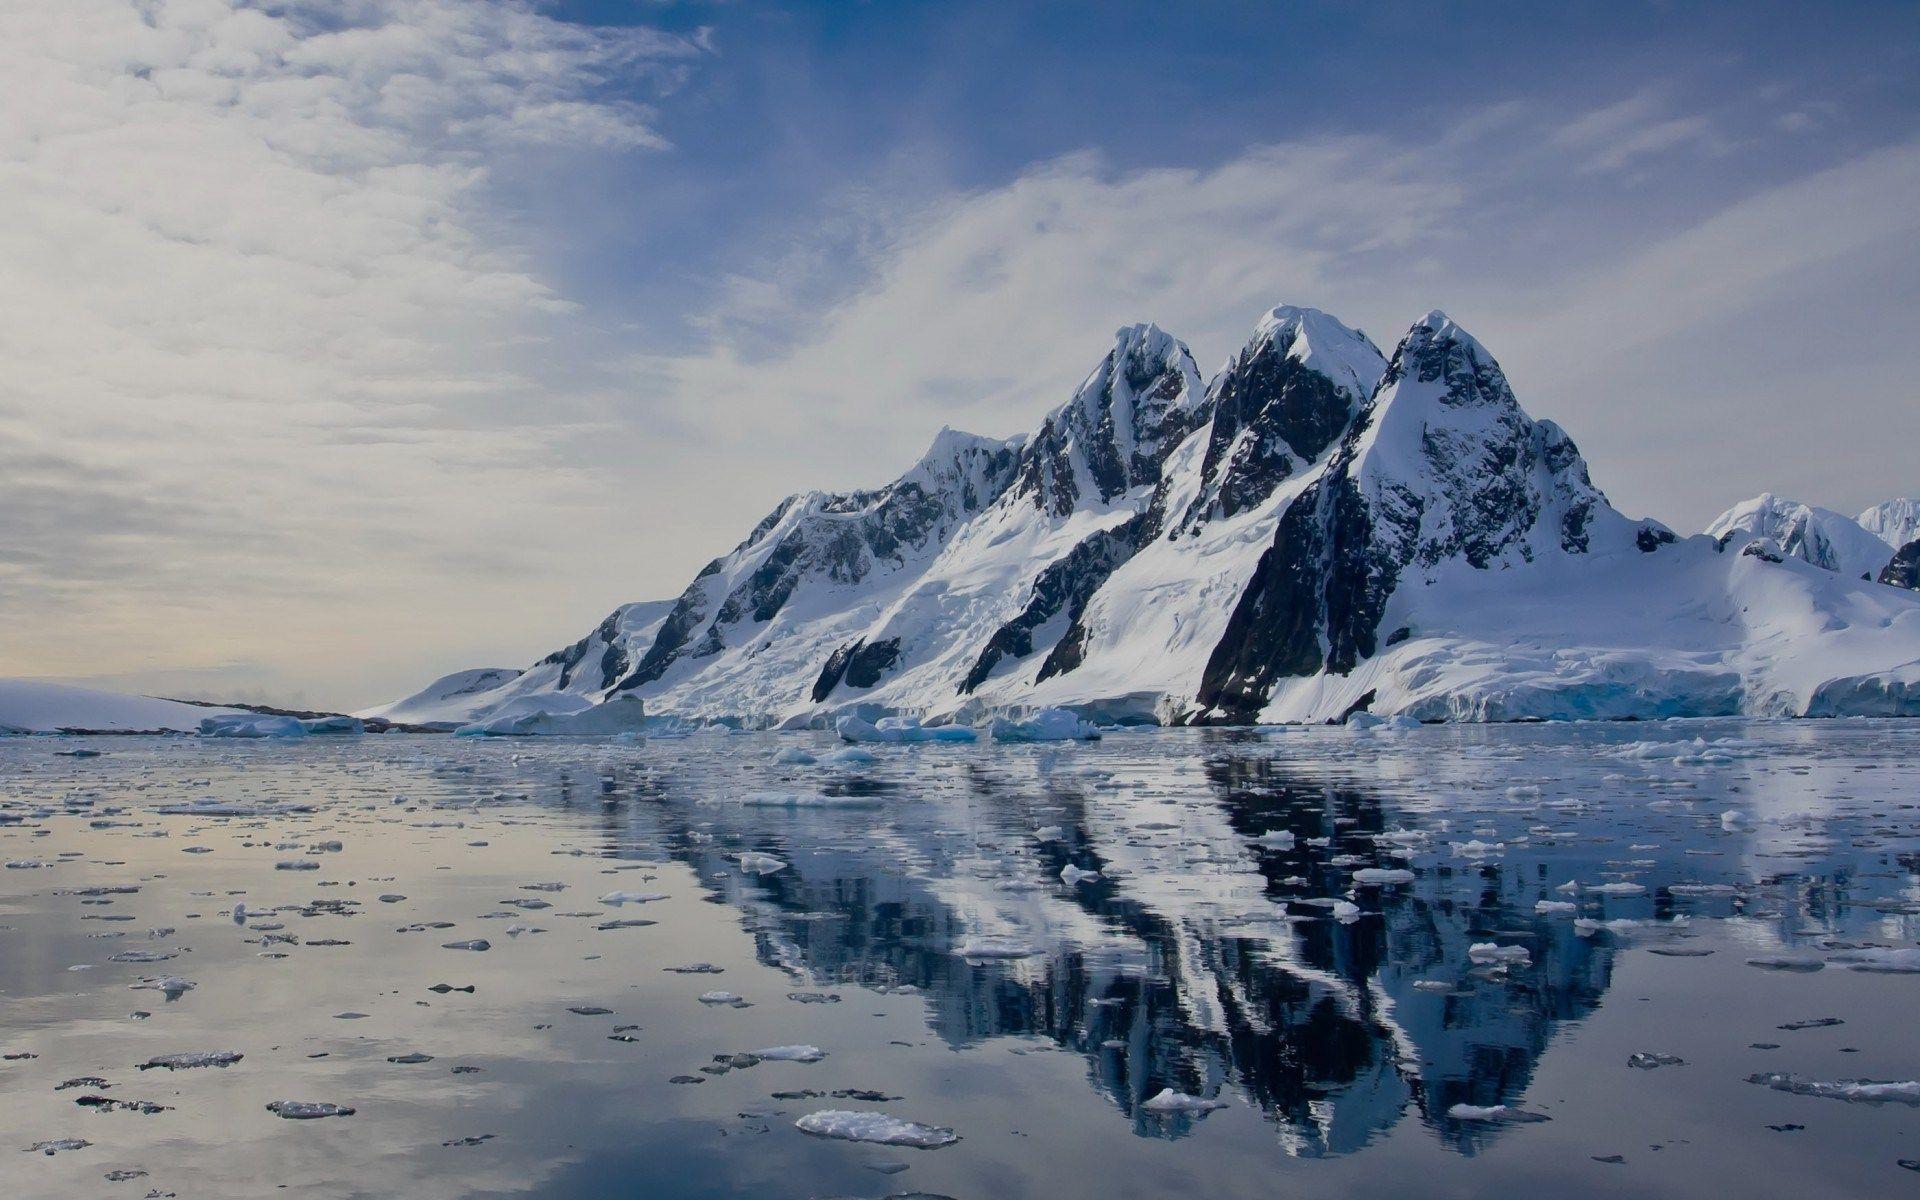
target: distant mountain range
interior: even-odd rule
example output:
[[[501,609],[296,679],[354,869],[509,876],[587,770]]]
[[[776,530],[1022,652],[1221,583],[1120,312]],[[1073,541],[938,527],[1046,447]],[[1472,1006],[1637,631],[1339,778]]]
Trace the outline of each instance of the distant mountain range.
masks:
[[[1893,500],[1854,519],[1765,495],[1733,509],[1692,538],[1613,509],[1564,430],[1524,413],[1493,355],[1442,312],[1427,313],[1385,357],[1364,334],[1317,310],[1281,306],[1261,319],[1250,341],[1208,382],[1182,343],[1150,324],[1127,327],[1075,392],[1027,435],[999,440],[944,429],[908,472],[874,491],[804,493],[787,499],[673,599],[624,605],[583,638],[524,669],[463,671],[365,715],[453,724],[518,712],[567,712],[633,693],[654,713],[772,726],[819,724],[846,713],[967,721],[1033,706],[1068,706],[1097,721],[1223,723],[1342,720],[1354,712],[1458,720],[1629,718],[1727,714],[1920,715],[1920,503]]]

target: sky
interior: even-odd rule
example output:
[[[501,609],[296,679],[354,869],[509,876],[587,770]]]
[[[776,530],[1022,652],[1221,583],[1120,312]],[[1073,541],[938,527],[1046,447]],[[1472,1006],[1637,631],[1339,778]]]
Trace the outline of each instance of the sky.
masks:
[[[1386,350],[1426,310],[1442,307],[1500,358],[1525,408],[1568,429],[1616,506],[1690,532],[1736,501],[1766,490],[1849,512],[1920,489],[1910,348],[1920,294],[1920,5],[1892,4],[1474,3],[677,3],[661,0],[11,0],[0,6],[0,672],[175,696],[352,709],[398,697],[455,668],[523,665],[582,635],[618,603],[671,596],[790,492],[877,485],[907,468],[943,424],[1001,437],[1029,430],[1101,358],[1117,326],[1154,320],[1212,370],[1281,302],[1320,307],[1365,330]]]

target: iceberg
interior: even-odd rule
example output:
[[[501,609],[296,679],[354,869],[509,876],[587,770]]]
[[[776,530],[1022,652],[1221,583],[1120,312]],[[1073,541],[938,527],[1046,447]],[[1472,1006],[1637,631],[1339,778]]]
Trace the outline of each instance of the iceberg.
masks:
[[[310,731],[301,719],[290,716],[280,716],[243,712],[205,717],[199,722],[198,733],[204,737],[242,738],[303,737]]]
[[[835,721],[835,731],[844,741],[858,743],[975,742],[979,734],[971,726],[959,725],[924,726],[916,717],[885,717],[876,722],[869,722],[855,715],[846,715]]]
[[[1062,708],[1044,708],[1023,719],[996,716],[991,723],[991,732],[997,742],[1038,742],[1099,739],[1099,729],[1071,710]]]

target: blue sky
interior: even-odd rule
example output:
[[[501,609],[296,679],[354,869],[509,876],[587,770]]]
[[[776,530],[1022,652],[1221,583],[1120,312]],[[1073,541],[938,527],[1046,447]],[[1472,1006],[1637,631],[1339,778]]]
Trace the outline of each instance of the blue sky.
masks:
[[[789,491],[877,484],[906,467],[943,423],[1001,436],[1031,428],[1103,353],[1116,325],[1155,320],[1215,367],[1274,303],[1318,305],[1367,330],[1386,350],[1428,308],[1445,308],[1499,355],[1529,411],[1564,424],[1619,507],[1691,531],[1732,502],[1768,489],[1847,511],[1913,491],[1914,400],[1905,349],[1920,293],[1920,8],[1910,4],[797,4],[558,0],[22,0],[1,10],[0,252],[0,505],[13,516],[0,549],[0,670],[181,694],[364,706],[455,667],[522,664],[581,633],[618,602],[671,595]]]

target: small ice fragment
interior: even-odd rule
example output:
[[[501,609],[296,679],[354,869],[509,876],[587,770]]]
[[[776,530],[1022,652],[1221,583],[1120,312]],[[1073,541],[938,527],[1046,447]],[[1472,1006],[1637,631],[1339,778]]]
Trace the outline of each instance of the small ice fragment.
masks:
[[[1629,1056],[1628,1066],[1635,1069],[1652,1070],[1665,1066],[1684,1065],[1685,1060],[1677,1056],[1651,1052],[1635,1052]]]
[[[186,992],[195,988],[196,983],[178,976],[164,975],[162,976],[142,976],[138,982],[128,985],[129,990],[154,990],[162,992],[168,1001],[176,1000]]]
[[[85,1139],[67,1138],[38,1141],[25,1148],[25,1152],[36,1152],[51,1157],[59,1152],[82,1149],[93,1144]]]
[[[826,1057],[826,1052],[817,1046],[805,1044],[794,1044],[769,1047],[750,1052],[761,1060],[809,1063],[817,1062]]]
[[[276,1100],[266,1104],[267,1110],[285,1119],[302,1120],[350,1116],[357,1111],[352,1107],[329,1102],[313,1102],[293,1100]]]
[[[1214,1098],[1205,1098],[1178,1092],[1170,1088],[1164,1088],[1158,1094],[1142,1103],[1142,1110],[1163,1114],[1202,1114],[1228,1106],[1227,1102]]]
[[[1524,966],[1530,964],[1531,960],[1530,952],[1523,946],[1502,946],[1489,942],[1472,944],[1468,951],[1468,956],[1471,961],[1478,964],[1498,964]]]
[[[1787,956],[1761,956],[1747,959],[1747,964],[1754,967],[1769,970],[1798,973],[1811,973],[1823,970],[1826,965],[1825,960],[1809,958],[1799,958]]]
[[[486,951],[491,948],[490,942],[485,939],[472,939],[461,941],[456,941],[442,944],[442,948],[459,950],[478,951]]]
[[[838,1110],[821,1110],[802,1117],[795,1122],[797,1128],[811,1136],[923,1149],[940,1148],[957,1142],[960,1138],[951,1129],[927,1125],[890,1116],[884,1113]]]
[[[1543,1122],[1551,1119],[1545,1115],[1530,1112],[1506,1105],[1478,1106],[1461,1103],[1451,1106],[1447,1111],[1447,1116],[1453,1120],[1516,1123]]]
[[[138,1070],[158,1068],[177,1070],[210,1067],[224,1068],[240,1061],[244,1057],[243,1053],[230,1051],[205,1051],[180,1053],[156,1056],[139,1065]]]
[[[1100,872],[1096,870],[1084,870],[1070,863],[1062,868],[1060,875],[1061,880],[1069,885],[1074,885],[1084,880],[1096,879],[1100,877]]]
[[[668,899],[668,895],[664,893],[629,891],[614,891],[601,896],[597,902],[617,906],[630,903],[635,904],[648,903]]]
[[[1896,1103],[1920,1106],[1920,1081],[1882,1081],[1860,1080],[1821,1081],[1802,1078],[1788,1073],[1770,1072],[1751,1075],[1746,1081],[1793,1094],[1871,1104]]]
[[[1831,956],[1831,961],[1858,972],[1893,974],[1920,974],[1920,948],[1863,947],[1839,952]]]
[[[1412,882],[1415,877],[1412,871],[1400,868],[1382,868],[1372,867],[1352,871],[1352,879],[1358,885],[1372,887],[1381,887]]]
[[[773,855],[759,852],[747,852],[741,854],[738,861],[742,869],[753,874],[771,874],[786,869],[787,863]]]

